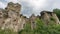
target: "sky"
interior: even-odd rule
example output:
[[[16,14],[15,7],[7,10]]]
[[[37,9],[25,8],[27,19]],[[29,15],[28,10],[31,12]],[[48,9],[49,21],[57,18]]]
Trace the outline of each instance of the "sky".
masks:
[[[0,8],[4,8],[3,9],[8,5],[6,4],[10,2],[17,3],[18,3],[22,5],[21,12],[22,14],[26,16],[30,16],[32,14],[39,15],[41,11],[46,10],[51,11],[56,8],[59,8],[60,10],[60,0],[0,0]]]

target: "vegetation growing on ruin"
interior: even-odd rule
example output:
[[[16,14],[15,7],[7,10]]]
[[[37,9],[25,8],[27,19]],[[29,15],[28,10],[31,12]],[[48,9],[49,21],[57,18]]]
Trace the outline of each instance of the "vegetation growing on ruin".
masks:
[[[36,28],[32,30],[31,27],[30,23],[26,23],[26,26],[25,24],[24,29],[16,33],[17,32],[13,32],[13,30],[6,29],[4,30],[0,30],[0,34],[60,34],[60,25],[57,25],[51,22],[50,23],[49,25],[45,25],[41,19],[36,19]]]
[[[0,28],[0,34],[18,34],[11,29],[9,29],[1,30]]]
[[[20,31],[19,34],[60,34],[60,25],[57,25],[52,22],[51,21],[49,25],[46,25],[43,22],[43,21],[38,19],[36,20],[36,28],[34,30],[32,30],[30,28],[27,28],[31,26],[27,25],[26,28],[24,29],[24,30]],[[27,29],[25,30],[25,29]],[[28,27],[27,26],[28,26]]]

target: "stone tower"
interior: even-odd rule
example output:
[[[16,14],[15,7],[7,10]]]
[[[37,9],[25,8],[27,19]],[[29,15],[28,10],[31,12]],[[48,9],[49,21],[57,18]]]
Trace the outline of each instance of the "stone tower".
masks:
[[[35,19],[36,21],[36,17],[33,13],[30,18],[31,27],[32,31],[36,26]]]
[[[17,12],[21,11],[21,5],[17,3],[13,4],[15,3],[9,2],[6,8],[5,7],[6,11],[7,11],[11,10]]]
[[[19,30],[20,24],[20,14],[19,14],[21,9],[21,5],[17,3],[13,4],[15,3],[9,2],[11,3],[8,3],[7,7],[4,9],[6,10],[8,14],[8,18],[4,20],[4,25],[3,23],[2,29],[3,29],[7,28],[12,29],[17,32]]]

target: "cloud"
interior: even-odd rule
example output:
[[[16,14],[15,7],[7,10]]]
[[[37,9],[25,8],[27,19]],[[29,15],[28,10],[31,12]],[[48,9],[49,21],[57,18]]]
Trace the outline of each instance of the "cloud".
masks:
[[[52,7],[54,9],[55,8],[59,8],[60,10],[60,0],[55,0],[55,1]]]
[[[23,7],[23,11],[22,12],[23,12],[23,14],[28,14],[28,13],[31,14],[33,13],[37,15],[37,14],[40,14],[40,13],[42,10],[51,10],[52,9],[52,6],[54,2],[54,0],[17,0],[20,1]],[[27,11],[26,12],[28,12],[28,13],[24,13],[25,10],[24,10],[24,8],[27,9]],[[30,13],[29,12],[28,10],[30,10]],[[25,8],[28,7],[28,8]],[[29,8],[31,8],[29,9]],[[30,9],[31,9],[31,10]]]
[[[4,3],[0,2],[0,8],[3,8],[3,10],[6,6]]]
[[[22,5],[22,12],[21,13],[25,15],[29,16],[33,13],[36,15],[41,14],[39,13],[43,10],[47,10],[51,11],[55,8],[60,8],[60,4],[59,6],[60,2],[60,0],[3,0],[7,2],[6,3],[10,2],[19,3]],[[4,6],[6,4],[2,2],[0,4]]]
[[[18,0],[4,0],[8,2],[18,3]]]
[[[42,7],[46,1],[44,0],[28,0],[24,1],[28,3],[29,4],[31,5],[29,6],[32,6],[36,8]]]

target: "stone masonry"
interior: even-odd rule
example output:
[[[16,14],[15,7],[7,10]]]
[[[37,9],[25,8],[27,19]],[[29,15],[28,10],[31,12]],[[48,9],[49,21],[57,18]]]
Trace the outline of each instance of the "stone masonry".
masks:
[[[52,19],[56,24],[59,24],[59,20],[55,13],[48,11],[42,11],[41,14],[41,18],[43,21],[43,22],[47,24],[51,22]]]
[[[22,15],[21,13],[20,15],[21,9],[21,5],[17,3],[15,3],[9,2],[6,8],[4,9],[0,9],[0,27],[2,30],[7,29],[13,29],[13,31],[17,32],[23,29],[24,29],[25,23],[29,22],[30,24],[31,22],[31,29],[37,28],[36,27],[36,22],[35,21],[37,18],[42,19],[43,22],[47,24],[50,23],[50,18],[53,17],[54,18],[54,22],[57,24],[59,24],[59,20],[56,15],[56,14],[52,12],[44,11],[41,12],[41,16],[36,16],[33,14],[29,17],[31,18],[27,18],[27,17]]]

